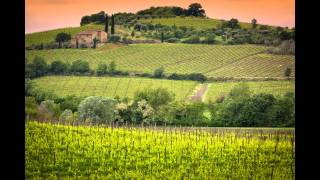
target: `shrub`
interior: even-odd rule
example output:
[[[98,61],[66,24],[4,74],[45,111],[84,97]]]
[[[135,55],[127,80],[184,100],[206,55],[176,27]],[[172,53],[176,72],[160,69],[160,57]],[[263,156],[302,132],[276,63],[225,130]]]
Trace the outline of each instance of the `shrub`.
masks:
[[[83,73],[90,72],[89,63],[87,61],[79,60],[75,60],[77,61],[73,61],[71,65],[70,71],[73,72]]]
[[[155,70],[153,74],[153,77],[157,78],[161,78],[164,77],[164,68],[162,67],[160,67],[156,69]]]
[[[142,100],[146,100],[154,109],[158,109],[161,106],[169,104],[170,102],[174,100],[174,95],[170,93],[167,89],[161,88],[158,88],[154,89],[146,89],[142,91],[139,91],[135,92],[134,97],[135,102],[141,101]]]
[[[196,35],[194,35],[192,36],[187,39],[181,42],[186,43],[194,44],[202,42],[200,41],[200,37]]]
[[[71,110],[69,109],[65,109],[67,110],[64,110],[61,114],[59,118],[59,121],[62,122],[70,124],[74,121],[74,116]]]
[[[25,97],[25,115],[27,118],[28,119],[37,117],[37,106],[36,101],[34,97]]]
[[[49,72],[53,73],[54,74],[62,74],[68,72],[68,64],[65,63],[61,61],[57,60],[55,61],[53,61],[49,67]]]
[[[108,73],[107,68],[107,64],[103,63],[99,64],[97,68],[96,73],[98,76],[104,75]]]
[[[115,43],[120,41],[121,37],[118,35],[111,35],[108,37],[108,41],[112,43]]]
[[[188,74],[187,77],[190,81],[191,80],[203,82],[207,80],[206,76],[202,75],[204,74],[198,73],[191,73],[193,74]]]
[[[207,44],[214,44],[215,42],[215,36],[213,35],[211,35],[207,37],[202,41],[202,43]]]
[[[168,39],[164,42],[172,43],[176,43],[180,41],[178,38],[170,38]]]
[[[46,100],[41,102],[38,108],[38,112],[40,117],[45,120],[53,120],[58,119],[58,118],[60,114],[60,105],[55,103],[53,100]]]
[[[79,119],[84,122],[88,122],[97,123],[99,124],[104,123],[111,122],[115,120],[115,112],[116,100],[109,98],[93,96],[92,96],[85,98],[79,105],[78,109]]]

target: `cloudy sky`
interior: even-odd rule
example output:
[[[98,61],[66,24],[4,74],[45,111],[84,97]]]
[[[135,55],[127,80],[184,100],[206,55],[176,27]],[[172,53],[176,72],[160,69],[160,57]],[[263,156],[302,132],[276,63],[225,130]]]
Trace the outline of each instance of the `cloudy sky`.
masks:
[[[257,23],[281,26],[295,27],[295,4],[294,0],[25,0],[26,7],[25,12],[25,33],[35,32],[65,27],[75,27],[80,25],[80,20],[82,16],[103,11],[109,14],[120,12],[136,12],[142,9],[148,8],[152,6],[181,6],[179,7],[187,8],[189,4],[196,2],[200,3],[206,11],[207,16],[213,18],[230,20],[233,17],[245,22],[250,22],[252,18],[256,18],[259,22]]]

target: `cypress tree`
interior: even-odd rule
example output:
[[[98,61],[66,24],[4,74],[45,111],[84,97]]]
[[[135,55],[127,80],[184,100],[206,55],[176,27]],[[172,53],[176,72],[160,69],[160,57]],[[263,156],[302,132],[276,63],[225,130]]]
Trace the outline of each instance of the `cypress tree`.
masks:
[[[108,33],[108,28],[109,30],[108,23],[109,23],[108,20],[108,15],[106,15],[105,28],[105,32]]]
[[[114,20],[114,16],[112,13],[111,20],[111,34],[114,34],[115,30],[115,24]]]
[[[161,43],[165,42],[164,41],[164,34],[165,33],[161,32]]]

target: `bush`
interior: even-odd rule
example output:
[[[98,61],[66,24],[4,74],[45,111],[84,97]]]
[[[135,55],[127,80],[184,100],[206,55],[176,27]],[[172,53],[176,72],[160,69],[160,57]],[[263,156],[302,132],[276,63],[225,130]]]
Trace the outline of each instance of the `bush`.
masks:
[[[76,112],[80,103],[84,98],[83,97],[79,97],[74,95],[69,95],[65,97],[60,97],[55,99],[55,102],[59,103],[62,110],[69,109],[73,112]]]
[[[73,61],[71,65],[70,71],[76,73],[83,73],[90,72],[89,63],[87,61],[79,60],[75,60],[77,61]]]
[[[141,91],[139,91],[135,92],[134,97],[135,102],[141,101],[142,100],[146,100],[154,109],[158,109],[161,106],[169,104],[170,102],[174,100],[174,95],[170,93],[167,89],[162,88],[159,88],[155,89],[148,89]]]
[[[187,39],[181,42],[183,43],[187,43],[194,44],[202,42],[200,41],[200,37],[196,35],[194,35],[192,36]]]
[[[165,42],[172,43],[176,43],[180,41],[178,38],[170,38],[166,40],[165,41]]]
[[[153,74],[153,77],[157,78],[161,78],[164,77],[164,69],[165,68],[161,67],[156,69],[155,70]]]
[[[74,119],[74,117],[73,112],[69,109],[65,109],[67,110],[64,110],[61,114],[59,118],[59,121],[62,122],[70,124],[73,123]]]
[[[202,41],[202,43],[207,44],[214,44],[215,42],[215,37],[216,36],[212,35],[207,37]]]
[[[36,118],[37,116],[37,106],[36,101],[34,97],[25,97],[25,115],[27,118],[28,119]]]
[[[84,122],[88,122],[97,123],[99,124],[104,123],[111,122],[115,120],[115,108],[117,101],[113,99],[109,98],[93,96],[89,97],[88,97],[82,101],[79,105],[78,109],[79,119]]]
[[[96,73],[98,76],[104,75],[108,73],[107,68],[107,64],[103,63],[99,64],[97,68]]]
[[[68,72],[68,64],[65,63],[61,61],[57,60],[55,61],[53,61],[49,67],[49,72],[53,73],[54,74],[63,74]]]
[[[197,81],[203,82],[207,80],[206,76],[202,75],[204,74],[198,73],[191,73],[193,74],[188,74],[187,77],[187,79]]]
[[[121,37],[118,35],[111,35],[108,37],[108,41],[112,43],[115,43],[120,41]]]
[[[60,105],[55,103],[53,100],[46,100],[41,102],[39,107],[38,108],[38,112],[40,117],[44,120],[53,120],[58,119],[58,118],[60,114]]]
[[[274,48],[270,49],[269,50],[270,53],[276,54],[287,55],[287,54],[290,55],[294,55],[295,53],[295,41],[293,40],[285,40],[287,41],[282,41],[281,44]]]

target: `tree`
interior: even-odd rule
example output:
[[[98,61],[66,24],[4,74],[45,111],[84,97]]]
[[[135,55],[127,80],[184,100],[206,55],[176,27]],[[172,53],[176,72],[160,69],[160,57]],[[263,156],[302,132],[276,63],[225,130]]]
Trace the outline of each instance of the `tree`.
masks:
[[[83,100],[79,105],[78,109],[79,119],[83,122],[88,122],[97,123],[99,124],[111,122],[115,120],[115,109],[117,102],[117,101],[111,98],[102,97],[94,96],[90,96]]]
[[[105,32],[108,33],[109,29],[109,23],[108,18],[109,20],[108,15],[106,15],[106,19],[105,22],[106,20],[105,25]]]
[[[285,76],[289,79],[292,71],[291,68],[287,67],[284,73]]]
[[[132,39],[135,35],[135,31],[133,30],[131,34]]]
[[[197,3],[194,3],[190,4],[187,10],[187,14],[190,16],[203,17],[205,17],[205,10],[203,9],[202,8],[201,4]]]
[[[239,21],[237,19],[234,18],[230,19],[227,23],[227,27],[234,29],[236,28],[240,28]]]
[[[59,43],[59,48],[61,48],[61,43],[69,41],[71,39],[71,35],[67,33],[61,32],[62,33],[58,33],[56,36],[55,41]]]
[[[81,19],[80,25],[82,26],[87,24],[91,23],[91,17],[89,16],[83,16]]]
[[[36,101],[34,97],[25,97],[25,115],[27,119],[34,118],[37,116],[37,106]]]
[[[59,117],[59,120],[60,122],[71,123],[74,121],[74,117],[73,112],[69,109],[65,109],[61,114]]]
[[[50,66],[49,69],[50,72],[56,74],[62,74],[67,72],[68,70],[68,66],[67,64],[62,62],[63,61],[55,60],[57,61],[53,61]]]
[[[165,42],[164,41],[164,34],[165,33],[161,32],[161,43]]]
[[[114,34],[115,32],[115,25],[114,16],[112,13],[111,20],[111,34]]]
[[[160,106],[163,106],[168,104],[174,100],[174,95],[167,91],[169,90],[162,88],[157,88],[155,89],[146,89],[142,91],[139,91],[135,92],[134,97],[134,101],[137,102],[142,100],[146,100],[153,108],[157,110]]]
[[[33,62],[32,63],[27,65],[29,67],[25,67],[30,70],[31,74],[30,73],[30,78],[33,78],[42,76],[46,74],[48,69],[48,66],[44,59],[38,56],[36,56],[33,60]]]
[[[252,25],[252,29],[255,29],[257,26],[257,21],[254,17],[254,19],[252,19],[251,23]]]
[[[109,71],[110,73],[114,73],[116,70],[116,64],[113,60],[109,65]]]
[[[39,115],[45,120],[51,120],[58,119],[58,118],[60,114],[60,105],[55,103],[53,100],[46,100],[41,102],[38,108]]]
[[[96,37],[93,39],[93,48],[95,49],[97,44],[99,41]]]
[[[98,76],[100,76],[106,74],[107,74],[107,64],[103,63],[102,63],[98,65],[96,72]]]
[[[164,77],[164,67],[160,67],[156,69],[155,69],[153,77],[157,78],[161,78]]]
[[[87,61],[79,60],[75,60],[77,61],[73,61],[70,68],[70,71],[73,72],[83,73],[88,72],[90,71],[89,64]]]

